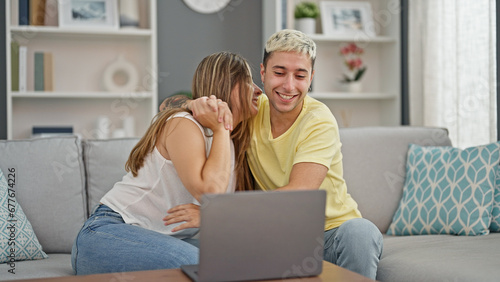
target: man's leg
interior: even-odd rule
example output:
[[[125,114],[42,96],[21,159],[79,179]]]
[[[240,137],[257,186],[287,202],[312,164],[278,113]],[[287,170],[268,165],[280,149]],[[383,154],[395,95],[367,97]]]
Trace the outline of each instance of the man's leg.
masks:
[[[337,265],[375,280],[379,260],[382,252],[383,244],[383,239],[382,235],[376,226],[371,222],[365,219],[359,218],[349,220],[345,222],[340,226],[331,230],[325,231],[324,259]]]

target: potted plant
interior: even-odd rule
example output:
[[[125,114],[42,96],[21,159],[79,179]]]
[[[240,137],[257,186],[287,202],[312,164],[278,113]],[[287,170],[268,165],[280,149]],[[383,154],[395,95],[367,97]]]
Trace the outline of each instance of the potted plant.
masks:
[[[343,56],[344,64],[347,70],[343,75],[341,82],[350,92],[360,92],[362,89],[361,79],[366,71],[366,66],[364,66],[361,56],[364,52],[363,48],[360,47],[354,43],[348,43],[348,44],[340,48],[340,54]]]
[[[295,8],[294,15],[296,22],[296,29],[301,31],[307,34],[314,34],[316,27],[316,19],[320,13],[319,9],[316,3],[312,2],[302,2],[297,4]]]

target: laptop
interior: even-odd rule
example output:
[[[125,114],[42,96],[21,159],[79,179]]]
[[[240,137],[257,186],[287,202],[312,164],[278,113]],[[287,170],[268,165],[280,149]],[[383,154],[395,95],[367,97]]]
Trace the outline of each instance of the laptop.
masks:
[[[181,266],[182,271],[194,281],[236,281],[277,279],[316,276],[322,272],[326,192],[321,189],[311,191],[302,191],[264,192],[260,191],[242,192],[231,194],[210,194],[202,196],[200,232],[200,257],[198,265],[187,265]]]

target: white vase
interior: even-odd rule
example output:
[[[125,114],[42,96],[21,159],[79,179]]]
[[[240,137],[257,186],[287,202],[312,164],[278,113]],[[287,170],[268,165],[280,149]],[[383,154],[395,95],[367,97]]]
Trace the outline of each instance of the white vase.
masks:
[[[313,18],[301,18],[295,20],[296,28],[297,30],[301,31],[306,34],[315,34],[316,30],[316,20]]]
[[[349,92],[356,93],[362,92],[362,85],[361,81],[354,81],[349,83]]]
[[[362,92],[363,88],[361,81],[355,81],[353,82],[343,82],[341,83],[343,91],[351,93],[358,93]]]

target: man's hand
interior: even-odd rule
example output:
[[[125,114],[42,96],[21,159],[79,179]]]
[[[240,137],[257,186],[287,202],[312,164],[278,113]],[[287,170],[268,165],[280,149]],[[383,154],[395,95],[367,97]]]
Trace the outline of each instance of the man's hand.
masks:
[[[164,224],[165,226],[176,223],[183,222],[185,221],[185,223],[178,226],[173,229],[172,228],[172,232],[176,232],[184,229],[193,228],[199,228],[200,224],[200,206],[193,204],[182,204],[184,205],[179,205],[167,211],[168,215],[163,218]]]

